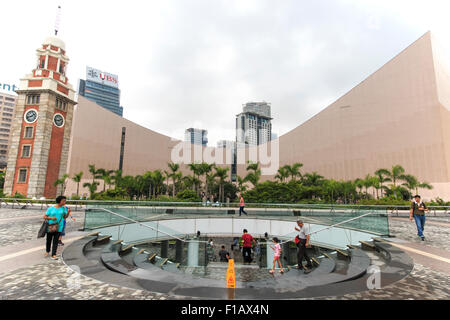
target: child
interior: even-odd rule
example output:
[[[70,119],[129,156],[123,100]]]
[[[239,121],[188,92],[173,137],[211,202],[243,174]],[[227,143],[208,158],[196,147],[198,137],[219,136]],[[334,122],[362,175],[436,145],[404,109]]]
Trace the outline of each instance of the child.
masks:
[[[60,246],[64,246],[64,243],[62,241],[62,237],[65,236],[66,220],[65,218],[63,221],[63,229],[59,237],[58,241],[58,245]],[[65,205],[63,210],[64,210],[75,223],[76,219],[72,216],[70,208],[66,206]]]
[[[274,255],[273,264],[273,269],[269,271],[272,275],[274,272],[276,263],[278,260],[278,264],[281,270],[278,272],[283,273],[284,273],[284,271],[280,259],[282,250],[280,245],[279,242],[280,242],[278,238],[276,237],[273,238],[273,244],[274,242],[275,246],[269,246],[275,251]]]

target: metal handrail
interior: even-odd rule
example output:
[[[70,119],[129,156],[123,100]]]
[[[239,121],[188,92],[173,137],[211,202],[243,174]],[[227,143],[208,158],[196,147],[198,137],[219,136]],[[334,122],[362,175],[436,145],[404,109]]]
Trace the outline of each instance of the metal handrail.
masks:
[[[329,229],[333,228],[342,224],[344,224],[352,221],[357,220],[363,217],[376,213],[378,214],[378,212],[370,212],[357,217],[356,217],[343,221],[340,222],[333,225],[329,226],[323,228],[310,233],[307,235],[312,235]],[[294,240],[288,240],[286,241],[281,241],[280,244],[291,242]],[[288,234],[284,235],[279,238],[287,236]]]
[[[130,221],[136,223],[141,226],[146,227],[153,230],[154,231],[165,234],[166,235],[174,239],[184,242],[192,242],[207,243],[207,241],[195,240],[186,240],[175,236],[163,231],[157,229],[148,225],[142,223],[138,221],[122,215],[114,212],[110,210],[103,208],[97,208],[99,209],[107,212],[114,215],[118,216],[122,218]]]

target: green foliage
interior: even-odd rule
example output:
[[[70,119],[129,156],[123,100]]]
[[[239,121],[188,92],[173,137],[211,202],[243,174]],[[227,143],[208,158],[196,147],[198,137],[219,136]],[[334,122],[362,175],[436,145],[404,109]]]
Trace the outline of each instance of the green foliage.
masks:
[[[200,202],[201,200],[200,196],[193,190],[187,189],[185,189],[177,194],[176,197],[181,200],[188,202]]]

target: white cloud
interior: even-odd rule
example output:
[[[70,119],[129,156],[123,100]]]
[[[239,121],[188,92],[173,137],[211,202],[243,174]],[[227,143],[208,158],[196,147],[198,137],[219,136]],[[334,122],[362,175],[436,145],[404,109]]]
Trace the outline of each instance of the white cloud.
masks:
[[[373,72],[428,30],[433,30],[438,38],[448,39],[450,27],[447,1],[327,0],[306,1],[290,0],[279,1],[261,0],[215,0],[121,1],[17,0],[2,3],[1,8],[3,14],[0,23],[2,34],[1,69],[0,82],[16,82],[34,67],[35,59],[34,52],[44,38],[52,33],[56,6],[62,4],[61,38],[65,41],[70,61],[68,76],[76,88],[77,78],[84,78],[85,66],[89,65],[119,75],[125,117],[153,130],[183,139],[185,128],[199,126],[209,131],[210,146],[222,139],[234,140],[235,116],[246,102],[264,100],[272,103],[273,125],[280,135],[294,128],[321,110]],[[441,41],[449,53],[447,41]]]

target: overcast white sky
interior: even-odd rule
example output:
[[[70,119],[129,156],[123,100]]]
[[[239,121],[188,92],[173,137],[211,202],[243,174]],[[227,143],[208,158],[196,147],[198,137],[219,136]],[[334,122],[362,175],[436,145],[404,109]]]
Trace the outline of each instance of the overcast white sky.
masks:
[[[155,131],[180,139],[184,139],[184,130],[189,127],[207,128],[211,147],[220,139],[234,140],[235,117],[242,109],[242,104],[251,101],[266,101],[272,103],[273,131],[281,135],[291,130],[330,104],[376,70],[430,29],[445,47],[449,47],[450,32],[449,1],[379,0],[168,0],[161,1],[45,0],[35,1],[16,0],[0,2],[1,20],[0,83],[19,83],[20,78],[31,71],[35,64],[35,50],[47,36],[52,34],[57,6],[62,5],[61,37],[65,42],[69,59],[68,77],[76,89],[79,78],[85,78],[86,65],[119,75],[125,117]]]

